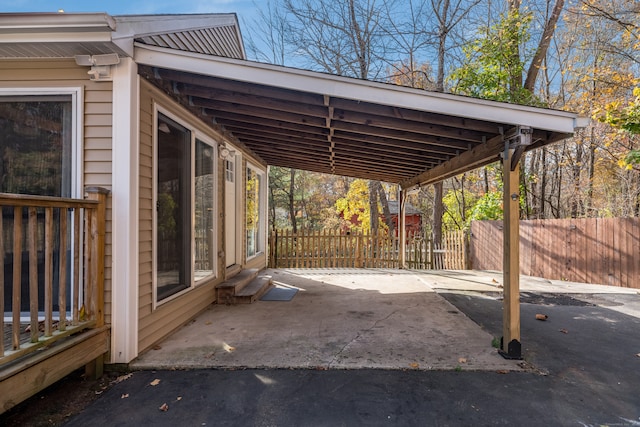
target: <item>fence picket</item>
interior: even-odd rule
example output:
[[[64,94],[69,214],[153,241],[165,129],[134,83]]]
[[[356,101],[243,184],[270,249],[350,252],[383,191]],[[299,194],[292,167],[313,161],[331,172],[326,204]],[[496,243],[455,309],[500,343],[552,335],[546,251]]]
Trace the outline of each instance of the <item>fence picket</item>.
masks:
[[[358,231],[343,233],[336,230],[323,230],[319,231],[303,230],[295,233],[288,229],[271,231],[269,240],[270,248],[269,267],[283,268],[400,268],[400,251],[404,250],[407,267],[414,269],[466,269],[464,232],[444,233],[442,245],[433,245],[430,239],[426,239],[419,233],[412,232],[408,233],[404,249],[400,247],[400,239],[396,236],[390,236],[383,232],[376,235],[371,235]]]

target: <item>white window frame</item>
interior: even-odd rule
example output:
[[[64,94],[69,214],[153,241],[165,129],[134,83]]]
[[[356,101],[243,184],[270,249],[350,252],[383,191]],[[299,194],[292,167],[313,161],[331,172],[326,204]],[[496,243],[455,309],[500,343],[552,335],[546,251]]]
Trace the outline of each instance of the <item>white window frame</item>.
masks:
[[[37,87],[27,88],[23,87],[21,88],[0,88],[0,99],[5,96],[42,96],[71,95],[72,107],[72,131],[71,188],[71,198],[82,198],[84,193],[83,178],[83,139],[84,95],[83,87]]]
[[[217,239],[219,223],[217,196],[218,186],[218,153],[215,139],[198,130],[192,123],[173,113],[168,108],[154,102],[153,123],[153,163],[152,202],[153,210],[152,217],[153,243],[152,268],[153,310],[176,299],[200,286],[204,285],[218,277],[218,270],[217,255],[219,248]],[[157,187],[158,149],[158,119],[161,114],[187,129],[190,133],[191,156],[190,195],[190,209],[191,233],[190,237],[191,255],[191,280],[189,286],[159,301],[157,297],[157,287],[158,283],[157,272],[157,239],[156,235],[157,227]],[[200,140],[213,148],[213,172],[214,176],[213,213],[216,224],[216,230],[213,241],[214,264],[212,274],[206,277],[196,281],[194,273],[195,255],[195,183],[193,179],[193,172],[195,168],[195,154],[196,140]]]
[[[52,87],[8,88],[0,87],[0,102],[3,97],[16,96],[47,96],[70,95],[72,104],[71,111],[72,119],[71,132],[71,198],[82,198],[84,193],[83,188],[83,131],[84,103],[84,92],[82,87]],[[25,321],[30,320],[29,316],[21,315],[21,321]],[[81,235],[79,245],[84,246],[83,240]],[[73,252],[73,245],[74,239],[72,239],[70,248]],[[80,260],[80,271],[82,271],[82,260]],[[73,222],[69,230],[73,232]],[[69,279],[73,282],[73,276]]]
[[[250,162],[247,161],[242,182],[245,183],[243,195],[245,214],[245,222],[243,226],[244,232],[244,238],[246,242],[246,235],[247,231],[246,224],[246,184],[247,170],[252,170],[260,177],[259,196],[259,213],[260,217],[259,224],[259,233],[261,238],[259,242],[259,246],[254,254],[250,256],[248,254],[248,247],[246,247],[244,255],[248,261],[260,256],[264,256],[266,249],[266,239],[267,235],[266,226],[266,217],[267,213],[266,204],[266,190],[267,192],[266,182],[267,176],[266,171]]]
[[[219,190],[218,185],[218,142],[213,138],[199,131],[194,129],[193,152],[192,162],[193,162],[192,168],[195,170],[195,145],[198,140],[210,146],[213,150],[212,158],[213,166],[213,219],[216,225],[216,229],[213,235],[211,252],[213,252],[213,263],[212,274],[197,281],[194,279],[196,287],[210,280],[218,277],[218,233],[220,225],[218,210],[218,194]],[[192,214],[195,214],[195,182],[192,182]],[[192,248],[193,260],[192,266],[195,264],[195,248]],[[194,225],[193,229],[195,230],[195,216],[192,221]],[[195,238],[192,238],[192,245],[195,245]]]

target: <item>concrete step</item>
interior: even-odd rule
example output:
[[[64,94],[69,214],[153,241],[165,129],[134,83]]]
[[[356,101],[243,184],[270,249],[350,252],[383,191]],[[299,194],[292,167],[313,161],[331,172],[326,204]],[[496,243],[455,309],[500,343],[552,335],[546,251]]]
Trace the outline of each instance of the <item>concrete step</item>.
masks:
[[[259,269],[246,269],[231,278],[221,283],[216,286],[216,299],[219,304],[234,304],[235,296],[247,286],[258,275]]]
[[[246,303],[252,303],[259,299],[267,290],[271,288],[272,284],[272,276],[259,276],[254,279],[246,286],[239,292],[236,293],[235,298],[235,304]]]

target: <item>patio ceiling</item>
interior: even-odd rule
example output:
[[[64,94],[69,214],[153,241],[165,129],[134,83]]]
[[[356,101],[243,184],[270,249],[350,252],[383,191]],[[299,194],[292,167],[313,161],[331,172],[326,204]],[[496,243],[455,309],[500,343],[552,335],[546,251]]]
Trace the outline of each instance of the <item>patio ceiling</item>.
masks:
[[[199,55],[137,44],[135,56],[141,76],[164,90],[207,122],[221,126],[242,144],[270,165],[398,183],[406,187],[432,182],[496,161],[504,149],[503,135],[515,134],[519,126],[530,126],[534,129],[532,149],[569,137],[577,125],[577,116],[572,113],[506,104],[358,80],[240,60]]]

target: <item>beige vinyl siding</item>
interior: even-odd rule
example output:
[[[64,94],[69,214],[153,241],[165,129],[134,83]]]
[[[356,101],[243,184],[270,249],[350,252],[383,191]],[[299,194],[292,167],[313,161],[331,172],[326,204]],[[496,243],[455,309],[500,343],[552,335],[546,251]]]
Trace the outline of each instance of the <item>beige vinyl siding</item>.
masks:
[[[112,185],[111,160],[112,141],[111,136],[112,106],[112,84],[108,82],[91,82],[87,74],[88,67],[78,67],[73,60],[3,60],[0,67],[0,87],[4,88],[73,87],[83,87],[83,117],[79,118],[82,122],[83,141],[76,141],[82,145],[83,166],[83,185],[104,187],[110,190]],[[106,214],[105,283],[105,321],[110,324],[111,314],[111,265],[112,261],[111,214],[111,197],[108,197]]]
[[[200,121],[146,81],[141,81],[140,124],[139,231],[139,333],[138,337],[139,351],[142,352],[187,322],[215,301],[215,285],[221,282],[224,269],[222,260],[218,258],[218,277],[206,283],[201,284],[154,308],[153,285],[153,241],[154,237],[153,222],[153,141],[154,103],[176,116],[181,123],[197,130],[215,141],[221,140],[213,129],[208,128]],[[218,161],[217,185],[218,213],[222,207],[222,198],[224,181],[222,175],[222,162]],[[218,215],[217,231],[219,251],[223,236],[222,231],[224,225]]]

